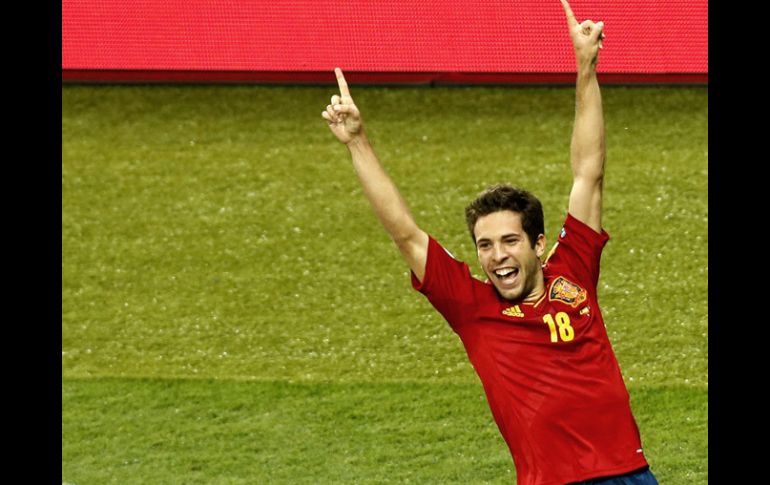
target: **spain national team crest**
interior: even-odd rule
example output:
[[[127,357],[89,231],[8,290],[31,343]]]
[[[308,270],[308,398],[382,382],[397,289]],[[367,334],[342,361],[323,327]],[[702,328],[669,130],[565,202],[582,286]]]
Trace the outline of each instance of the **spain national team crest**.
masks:
[[[587,292],[579,286],[567,280],[566,278],[560,276],[550,285],[549,300],[557,300],[567,304],[573,307],[577,306],[586,300],[587,296]]]

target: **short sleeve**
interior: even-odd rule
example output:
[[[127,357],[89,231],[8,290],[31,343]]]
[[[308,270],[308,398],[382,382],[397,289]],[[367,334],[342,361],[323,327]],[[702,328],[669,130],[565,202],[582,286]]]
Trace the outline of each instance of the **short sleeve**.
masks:
[[[463,316],[470,309],[474,299],[473,286],[475,281],[467,264],[458,260],[433,238],[429,235],[429,241],[425,273],[421,283],[412,271],[411,280],[413,288],[426,296],[431,303],[444,317],[453,328],[460,324],[464,320]]]
[[[558,237],[557,244],[545,263],[558,271],[569,273],[583,284],[596,288],[600,271],[600,260],[603,249],[609,239],[609,235],[604,229],[599,233],[568,213],[563,226]]]

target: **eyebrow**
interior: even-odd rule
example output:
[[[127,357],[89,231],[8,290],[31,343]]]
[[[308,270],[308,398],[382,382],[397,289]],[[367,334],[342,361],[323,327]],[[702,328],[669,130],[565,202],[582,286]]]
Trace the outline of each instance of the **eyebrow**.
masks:
[[[506,239],[515,237],[516,238],[520,238],[522,234],[516,233],[507,233],[500,236],[501,241]],[[493,241],[490,238],[484,237],[476,240],[476,244],[478,244],[482,242],[489,242]]]

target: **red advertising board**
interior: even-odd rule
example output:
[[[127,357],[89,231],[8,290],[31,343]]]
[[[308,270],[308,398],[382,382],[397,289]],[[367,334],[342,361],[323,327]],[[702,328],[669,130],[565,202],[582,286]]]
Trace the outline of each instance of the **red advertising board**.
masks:
[[[333,81],[332,69],[338,65],[357,82],[573,82],[575,62],[560,0],[465,1],[460,0],[422,1],[392,0],[347,1],[339,0],[130,0],[62,0],[62,80],[135,80],[301,82]],[[605,82],[665,82],[708,83],[708,4],[706,0],[624,0],[574,0],[570,3],[578,19],[604,20],[606,36],[598,70]]]

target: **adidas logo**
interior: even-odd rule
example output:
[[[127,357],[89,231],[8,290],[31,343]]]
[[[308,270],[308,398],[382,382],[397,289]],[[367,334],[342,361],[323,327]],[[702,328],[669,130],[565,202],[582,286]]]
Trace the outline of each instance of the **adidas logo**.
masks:
[[[501,312],[505,315],[515,317],[524,317],[523,311],[522,313],[518,305],[514,305],[514,306],[506,308]]]

